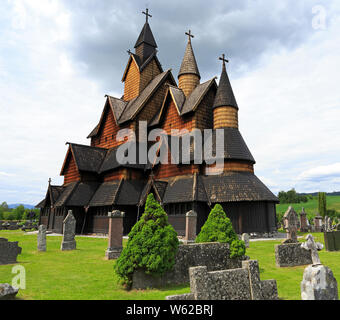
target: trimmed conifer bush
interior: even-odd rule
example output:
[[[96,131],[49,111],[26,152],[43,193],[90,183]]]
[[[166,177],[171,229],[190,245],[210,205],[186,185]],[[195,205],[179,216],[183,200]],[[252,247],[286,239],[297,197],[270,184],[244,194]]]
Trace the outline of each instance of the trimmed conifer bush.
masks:
[[[214,208],[211,211],[208,218],[196,239],[196,243],[214,242],[229,243],[230,245],[230,257],[233,258],[240,257],[244,255],[246,250],[244,242],[238,239],[237,235],[233,229],[232,224],[230,220],[227,216],[220,204],[216,204]]]
[[[159,276],[172,269],[175,263],[175,258],[178,248],[179,243],[176,232],[172,226],[168,223],[168,218],[166,213],[161,206],[155,199],[151,193],[147,199],[144,213],[141,218],[134,226],[129,234],[129,238],[126,246],[123,250],[114,267],[116,272],[120,278],[122,283],[128,286],[132,285],[132,280],[133,272],[137,269],[142,269],[148,274]]]

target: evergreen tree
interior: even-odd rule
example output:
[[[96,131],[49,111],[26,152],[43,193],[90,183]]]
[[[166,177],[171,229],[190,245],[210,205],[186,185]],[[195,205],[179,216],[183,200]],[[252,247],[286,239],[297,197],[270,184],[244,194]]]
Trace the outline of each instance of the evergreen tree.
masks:
[[[319,192],[318,195],[318,204],[319,214],[323,217],[327,216],[326,215],[327,210],[326,197],[326,193],[324,192]]]
[[[239,240],[233,228],[230,220],[227,216],[220,204],[216,204],[214,208],[211,211],[206,222],[205,223],[196,239],[196,243],[214,242],[229,243],[230,245],[231,258],[234,258],[242,256],[245,254],[245,245],[243,241]]]
[[[160,275],[172,269],[175,263],[175,258],[178,248],[179,243],[176,232],[173,227],[169,224],[167,215],[159,203],[155,199],[151,193],[147,199],[144,213],[141,218],[134,226],[129,234],[129,239],[127,245],[123,250],[114,267],[123,284],[130,285],[132,281],[133,272],[137,269],[143,269],[147,274]]]

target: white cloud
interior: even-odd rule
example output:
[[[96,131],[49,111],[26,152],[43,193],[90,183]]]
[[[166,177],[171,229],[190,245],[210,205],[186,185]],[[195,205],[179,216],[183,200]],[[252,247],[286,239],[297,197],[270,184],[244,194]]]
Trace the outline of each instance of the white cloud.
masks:
[[[340,177],[340,162],[332,164],[320,166],[303,171],[298,177],[297,180],[313,180],[311,181],[318,180],[323,180],[328,179],[326,180],[337,178],[338,181]]]

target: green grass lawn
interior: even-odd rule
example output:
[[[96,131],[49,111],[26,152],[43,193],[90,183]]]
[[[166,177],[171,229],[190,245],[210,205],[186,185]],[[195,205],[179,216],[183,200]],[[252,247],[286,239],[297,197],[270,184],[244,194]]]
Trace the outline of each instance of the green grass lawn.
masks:
[[[289,206],[292,206],[296,212],[300,213],[302,209],[302,207],[304,207],[306,212],[316,214],[318,211],[318,202],[317,197],[312,198],[314,199],[309,199],[308,202],[304,203],[284,204],[279,204],[276,206],[277,212],[282,213],[283,213],[287,210]],[[331,209],[336,210],[340,212],[340,196],[328,196],[326,197],[327,205],[327,209]]]
[[[77,250],[69,252],[60,252],[61,237],[47,237],[47,253],[38,253],[36,248],[37,240],[37,235],[26,235],[21,231],[0,231],[0,237],[4,237],[12,241],[18,241],[23,250],[18,259],[19,264],[26,268],[26,290],[20,290],[18,295],[19,299],[50,300],[144,300],[164,300],[167,295],[186,293],[190,291],[189,285],[176,286],[160,289],[133,291],[126,291],[118,282],[113,270],[114,261],[106,261],[104,257],[108,240],[91,238],[77,237]],[[250,243],[251,248],[247,249],[247,255],[259,261],[261,276],[261,280],[272,279],[277,279],[279,296],[283,299],[300,300],[300,285],[305,267],[279,268],[275,266],[274,245],[281,241],[259,241]],[[321,261],[331,268],[336,278],[340,280],[340,252],[328,252],[324,250],[320,252]],[[11,272],[13,265],[0,266],[0,283],[11,283],[14,276]],[[323,242],[323,233],[314,234],[318,241]]]

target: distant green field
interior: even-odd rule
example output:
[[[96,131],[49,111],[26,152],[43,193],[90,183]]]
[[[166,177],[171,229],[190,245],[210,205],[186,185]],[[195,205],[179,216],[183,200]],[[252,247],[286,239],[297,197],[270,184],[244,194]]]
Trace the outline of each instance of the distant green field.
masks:
[[[276,207],[278,213],[283,213],[287,210],[289,206],[292,206],[296,212],[300,213],[302,209],[302,207],[304,207],[306,212],[316,214],[318,211],[318,202],[317,197],[313,197],[313,199],[309,199],[309,201],[305,203],[283,204],[278,204]],[[340,213],[340,196],[327,196],[327,209],[331,209],[336,210]]]

